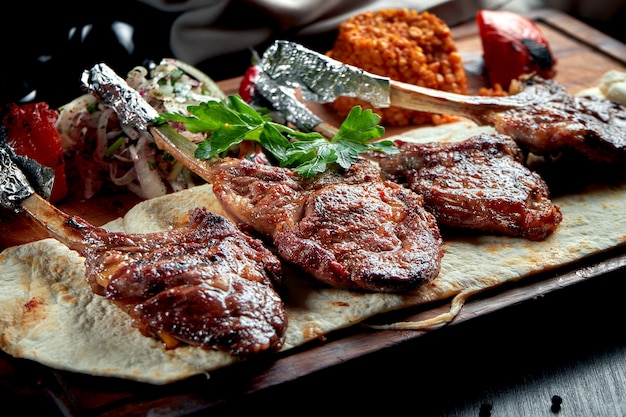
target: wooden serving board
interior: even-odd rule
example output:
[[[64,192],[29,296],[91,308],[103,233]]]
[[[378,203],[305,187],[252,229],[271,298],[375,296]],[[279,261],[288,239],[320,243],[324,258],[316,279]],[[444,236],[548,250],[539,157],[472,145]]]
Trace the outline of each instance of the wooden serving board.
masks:
[[[26,360],[17,360],[0,352],[0,397],[23,401],[39,401],[42,396],[59,407],[59,415],[84,415],[96,417],[117,417],[153,414],[163,416],[178,417],[205,410],[225,401],[292,381],[303,376],[423,336],[423,331],[367,331],[357,326],[331,334],[325,339],[261,360],[238,364],[212,373],[210,378],[198,377],[165,386],[155,386],[128,381],[95,377],[54,370]],[[557,61],[557,74],[555,79],[573,93],[596,85],[603,74],[610,69],[626,70],[626,46],[565,14],[550,10],[541,10],[531,15],[547,36]],[[570,266],[530,277],[519,282],[489,291],[467,302],[450,326],[469,320],[626,266],[626,248],[620,247]],[[77,197],[80,193],[73,189],[73,196],[58,207],[69,213],[79,215],[97,225],[103,224],[126,213],[139,199],[127,193],[108,195],[85,201]],[[471,89],[475,90],[486,83],[481,74],[481,46],[475,23],[453,28],[456,45],[464,55]],[[0,216],[0,249],[42,238],[45,234],[24,217],[2,212]],[[435,303],[393,313],[394,319],[416,321],[446,312],[449,306],[445,303]],[[315,111],[328,122],[338,125],[341,121],[324,106],[313,106]],[[237,93],[240,78],[219,82],[226,93]],[[388,129],[386,135],[400,133],[402,129]]]

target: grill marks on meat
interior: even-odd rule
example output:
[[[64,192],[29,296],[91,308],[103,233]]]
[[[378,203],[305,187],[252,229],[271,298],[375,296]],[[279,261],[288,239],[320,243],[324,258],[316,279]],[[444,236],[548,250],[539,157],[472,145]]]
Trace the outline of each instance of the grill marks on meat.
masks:
[[[382,156],[379,163],[384,176],[398,183],[405,183],[413,190],[424,197],[426,208],[435,215],[440,225],[449,227],[470,229],[539,241],[544,239],[555,231],[562,219],[561,210],[550,201],[548,187],[540,176],[523,165],[524,155],[514,141],[508,136],[497,134],[481,134],[460,142],[423,144],[397,141],[396,145],[400,150],[399,154]]]
[[[550,97],[539,105],[489,113],[488,118],[498,132],[513,137],[519,146],[537,155],[550,155],[566,151],[573,151],[581,154],[593,162],[605,163],[624,162],[626,158],[626,108],[614,102],[594,97],[580,97],[569,94],[564,87],[551,80],[545,80],[538,77],[528,77],[519,81],[516,96]]]
[[[274,289],[274,282],[281,279],[282,267],[277,257],[259,241],[241,232],[226,218],[199,208],[190,212],[188,224],[184,227],[158,233],[136,234],[110,233],[73,217],[70,225],[84,236],[80,251],[86,258],[87,275],[93,291],[111,300],[131,316],[135,325],[144,335],[161,338],[168,344],[172,339],[203,348],[222,350],[237,355],[247,355],[267,350],[276,351],[282,346],[287,323],[283,302]]]
[[[231,217],[246,227],[252,228],[270,239],[283,259],[297,265],[317,279],[335,288],[387,292],[412,290],[438,276],[442,254],[440,231],[433,216],[424,209],[422,198],[411,191],[389,181],[383,181],[378,169],[365,160],[358,161],[347,170],[328,170],[312,179],[303,178],[290,169],[258,164],[242,159],[226,159],[211,168],[211,180],[214,192]]]

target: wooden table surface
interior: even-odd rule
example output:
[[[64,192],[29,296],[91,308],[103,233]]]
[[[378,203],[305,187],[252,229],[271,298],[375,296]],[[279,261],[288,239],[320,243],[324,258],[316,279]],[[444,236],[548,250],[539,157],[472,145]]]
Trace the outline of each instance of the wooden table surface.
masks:
[[[479,299],[469,303],[452,325],[416,337],[410,332],[389,333],[372,344],[371,335],[352,331],[331,337],[329,342],[295,349],[274,362],[228,368],[207,380],[197,379],[160,387],[61,372],[0,354],[0,399],[3,405],[0,415],[13,408],[25,414],[107,417],[155,415],[161,416],[222,415],[250,412],[284,415],[300,413],[404,413],[425,416],[626,416],[626,332],[622,331],[622,300],[626,284],[623,278],[626,250],[618,249],[566,271],[559,271],[560,282],[548,289],[542,286],[542,277],[502,289],[507,302],[499,304]],[[557,80],[574,92],[595,85],[606,70],[626,68],[626,46],[561,13],[549,10],[538,12],[534,17],[548,36],[558,61]],[[118,200],[86,204],[70,203],[61,208],[100,223],[122,214],[133,204],[132,200]],[[480,60],[480,45],[473,23],[453,29],[459,50],[465,51],[469,72]],[[9,217],[0,217],[1,248],[36,238],[28,224],[19,224]],[[235,89],[238,79],[221,82],[225,90]],[[330,343],[345,336],[349,343]],[[332,122],[334,115],[324,114]]]

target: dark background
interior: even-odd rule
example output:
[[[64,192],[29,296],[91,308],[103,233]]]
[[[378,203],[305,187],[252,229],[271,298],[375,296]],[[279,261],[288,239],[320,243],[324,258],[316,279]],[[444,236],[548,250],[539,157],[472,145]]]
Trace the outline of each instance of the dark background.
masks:
[[[23,0],[11,4],[11,12],[4,14],[0,27],[4,58],[0,70],[0,101],[4,103],[17,101],[35,90],[37,95],[31,101],[48,101],[52,107],[57,107],[82,94],[80,87],[80,74],[97,62],[104,62],[123,74],[148,59],[156,60],[171,54],[168,44],[169,28],[172,16],[135,1],[81,2],[42,2],[34,4]],[[130,53],[118,42],[110,26],[116,19],[132,25],[135,29],[135,49]],[[81,28],[93,24],[91,32],[82,40],[80,34]],[[78,28],[72,37],[69,32],[72,28]]]
[[[137,65],[146,65],[150,62],[158,62],[165,57],[174,57],[168,42],[171,24],[179,14],[161,11],[140,2],[119,0],[74,2],[44,2],[34,5],[30,2],[20,0],[18,4],[14,2],[0,20],[0,36],[3,56],[0,68],[0,104],[22,101],[32,91],[27,101],[46,101],[53,107],[58,107],[81,95],[80,78],[82,71],[100,62],[105,62],[122,76]],[[195,65],[216,81],[242,75],[251,62],[252,56],[251,49],[207,60]],[[235,21],[238,26],[258,25],[259,13],[252,13],[241,5],[233,5],[224,19]],[[134,49],[130,52],[119,42],[111,26],[116,21],[127,23],[134,28]],[[311,47],[331,47],[334,32],[312,39],[298,38],[297,40]],[[267,45],[260,43],[249,47],[262,52]],[[289,33],[280,33],[281,38],[296,40],[295,36]],[[80,31],[91,24],[91,31],[83,38]]]

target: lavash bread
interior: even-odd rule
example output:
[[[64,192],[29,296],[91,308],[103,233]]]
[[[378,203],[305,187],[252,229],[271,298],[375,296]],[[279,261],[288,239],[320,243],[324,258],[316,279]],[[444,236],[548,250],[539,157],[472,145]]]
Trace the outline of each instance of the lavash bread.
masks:
[[[115,377],[162,385],[229,366],[240,360],[225,353],[186,346],[167,351],[159,341],[143,336],[132,327],[130,318],[104,298],[93,294],[85,280],[83,259],[52,238],[6,249],[0,255],[0,348],[13,357],[30,359],[54,368],[100,376]],[[563,220],[555,234],[541,242],[530,242],[524,239],[486,235],[445,237],[440,277],[409,294],[378,294],[331,289],[305,276],[287,274],[281,293],[285,301],[289,323],[283,351],[299,346],[339,329],[354,325],[380,313],[439,300],[451,300],[450,313],[420,323],[392,323],[384,328],[427,328],[444,324],[456,315],[469,295],[539,272],[552,269],[622,244],[626,238],[626,233],[618,227],[626,216],[626,184],[588,187],[583,194],[563,195],[554,200],[563,212]],[[120,219],[108,224],[107,228],[134,234],[170,229],[185,224],[188,210],[201,205],[220,212],[210,185],[204,185],[140,203]],[[402,135],[402,139],[418,141],[459,140],[490,129],[463,121],[440,126],[421,128]]]

